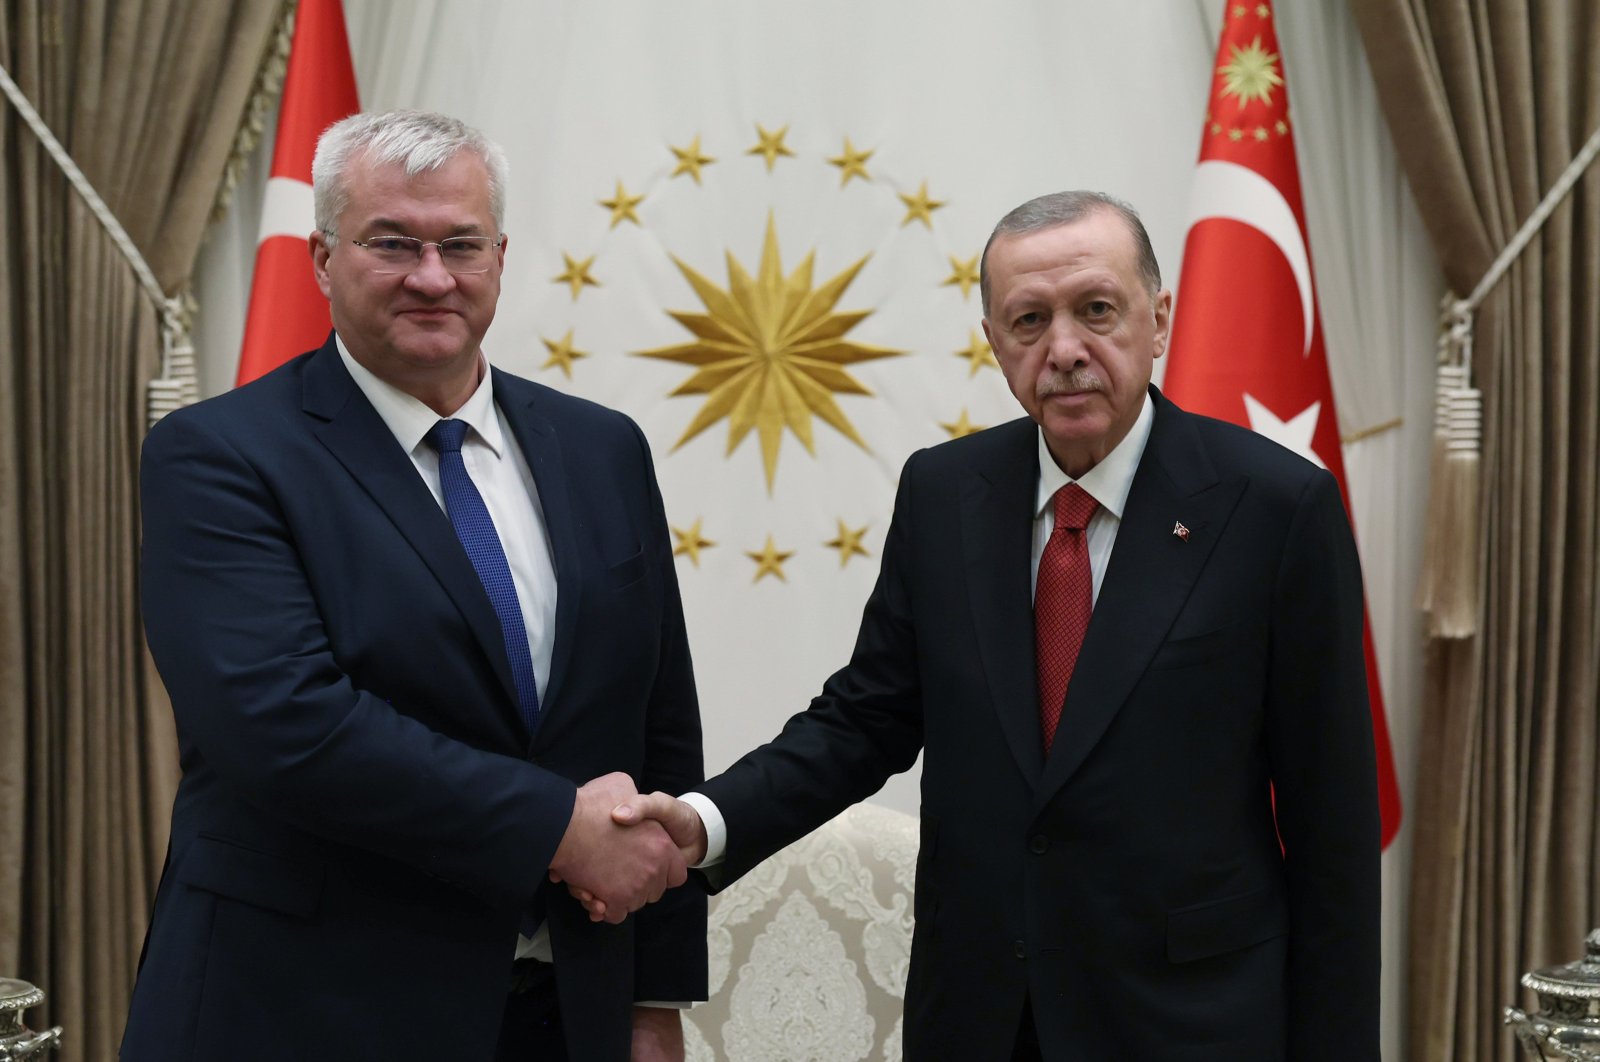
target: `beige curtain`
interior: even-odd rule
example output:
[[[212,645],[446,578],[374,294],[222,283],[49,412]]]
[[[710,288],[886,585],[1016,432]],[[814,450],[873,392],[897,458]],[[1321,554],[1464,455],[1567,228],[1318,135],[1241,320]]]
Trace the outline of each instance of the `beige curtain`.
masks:
[[[1600,908],[1597,850],[1597,659],[1600,655],[1597,495],[1600,483],[1600,170],[1591,169],[1487,301],[1478,317],[1473,380],[1484,394],[1479,635],[1430,645],[1416,796],[1409,824],[1415,838],[1410,908],[1409,1059],[1466,1062],[1514,1058],[1511,1036],[1500,1024],[1503,1005],[1532,1003],[1517,985],[1522,970],[1576,959]],[[1352,0],[1387,119],[1450,287],[1460,296],[1469,291],[1600,122],[1600,5],[1588,0]]]
[[[145,425],[145,384],[159,369],[158,317],[128,265],[9,104],[0,104],[0,524],[0,973],[34,981],[49,994],[47,1005],[29,1021],[66,1026],[64,1062],[115,1058],[155,882],[160,872],[177,767],[168,708],[145,658],[137,605],[137,456]],[[281,0],[0,0],[0,59],[127,229],[169,294],[184,287],[278,18]]]

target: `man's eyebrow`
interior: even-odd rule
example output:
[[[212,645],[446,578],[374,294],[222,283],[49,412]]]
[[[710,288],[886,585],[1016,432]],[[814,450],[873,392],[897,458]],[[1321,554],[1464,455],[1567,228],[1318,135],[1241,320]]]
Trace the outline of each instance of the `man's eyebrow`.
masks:
[[[379,216],[370,220],[365,227],[366,231],[383,230],[398,235],[410,235],[407,224],[392,218]],[[484,235],[483,227],[475,222],[465,222],[453,226],[444,238],[465,235]]]

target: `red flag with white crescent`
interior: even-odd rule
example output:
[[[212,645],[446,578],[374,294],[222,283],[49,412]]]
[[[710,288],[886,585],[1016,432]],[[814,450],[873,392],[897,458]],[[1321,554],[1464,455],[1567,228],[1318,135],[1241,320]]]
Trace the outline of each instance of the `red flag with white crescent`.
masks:
[[[1349,508],[1336,413],[1319,320],[1287,95],[1270,2],[1227,6],[1199,157],[1163,391],[1185,409],[1250,427],[1331,471]],[[1363,632],[1377,758],[1383,845],[1387,846],[1400,827],[1400,799],[1369,621]]]
[[[281,102],[271,171],[263,206],[261,230],[236,384],[247,383],[302,352],[322,345],[331,327],[328,303],[314,281],[307,240],[315,225],[311,181],[311,165],[317,138],[332,123],[360,109],[341,0],[299,0]]]

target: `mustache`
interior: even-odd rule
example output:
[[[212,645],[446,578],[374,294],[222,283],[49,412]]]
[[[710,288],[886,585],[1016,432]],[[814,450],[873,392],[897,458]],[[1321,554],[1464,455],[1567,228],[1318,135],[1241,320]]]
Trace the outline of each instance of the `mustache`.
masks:
[[[1053,373],[1039,380],[1035,389],[1036,398],[1043,399],[1053,395],[1074,394],[1103,390],[1103,382],[1088,368],[1081,367],[1065,373]]]

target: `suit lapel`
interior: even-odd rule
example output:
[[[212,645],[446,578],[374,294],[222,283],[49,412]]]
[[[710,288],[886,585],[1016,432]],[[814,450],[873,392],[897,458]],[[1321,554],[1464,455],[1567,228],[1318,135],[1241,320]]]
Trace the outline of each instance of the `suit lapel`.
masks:
[[[518,729],[515,686],[496,614],[447,517],[386,425],[347,372],[331,339],[306,366],[303,409],[323,423],[312,429],[326,448],[340,461],[407,540],[461,612],[492,665],[510,700],[503,708]]]
[[[559,705],[558,695],[572,657],[583,576],[569,477],[563,457],[562,441],[553,424],[537,410],[537,389],[531,383],[492,369],[496,399],[504,411],[534,477],[539,502],[549,537],[557,580],[557,598],[551,670],[541,702],[540,731],[547,731],[550,712]]]
[[[1111,723],[1163,641],[1205,565],[1243,489],[1244,479],[1219,483],[1190,417],[1152,390],[1157,416],[1130,491],[1114,547],[1067,695],[1061,723],[1036,796],[1041,808],[1082,764]],[[1175,535],[1175,524],[1180,521],[1190,530],[1186,538]]]
[[[1036,431],[1033,421],[1024,419],[992,430],[1013,435],[996,448],[994,460],[969,474],[961,493],[962,542],[978,650],[1000,726],[1022,772],[1032,786],[1037,783],[1043,764],[1038,717],[1034,653],[1034,628],[1029,585],[1033,505],[1038,475]]]

